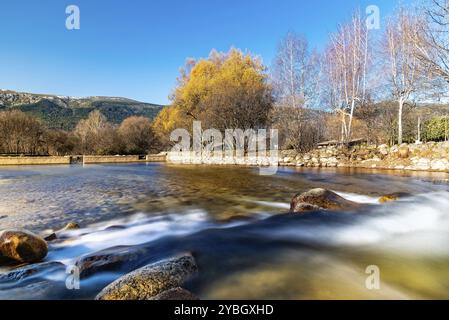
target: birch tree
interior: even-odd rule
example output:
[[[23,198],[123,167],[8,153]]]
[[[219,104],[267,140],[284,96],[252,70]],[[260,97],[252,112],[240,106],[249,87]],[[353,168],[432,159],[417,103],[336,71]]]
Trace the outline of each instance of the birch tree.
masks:
[[[279,104],[293,108],[310,107],[314,105],[316,101],[319,71],[319,55],[315,50],[310,51],[307,39],[303,35],[289,31],[279,44],[277,55],[274,63],[272,75],[276,96]]]
[[[317,51],[309,49],[308,40],[302,35],[290,31],[279,43],[277,55],[272,68],[272,77],[274,92],[276,99],[276,107],[273,111],[271,117],[274,125],[279,131],[282,146],[286,148],[293,148],[299,151],[307,150],[317,142],[316,140],[320,138],[319,134],[313,134],[316,130],[311,129],[316,122],[318,113],[305,110],[316,106],[319,99],[319,91],[320,57]]]
[[[411,98],[413,94],[417,92],[421,76],[419,68],[419,62],[414,52],[414,46],[411,40],[414,36],[418,23],[417,17],[402,7],[387,23],[384,40],[385,60],[389,87],[392,95],[398,104],[398,142],[400,145],[403,141],[403,114],[404,106]]]
[[[428,0],[422,11],[424,13],[418,22],[418,31],[410,36],[415,48],[415,55],[426,71],[430,72],[435,75],[442,78],[445,82],[449,83],[449,0]]]
[[[364,103],[367,96],[367,76],[370,60],[368,29],[360,14],[356,12],[350,22],[342,25],[338,29],[338,31],[330,36],[330,40],[325,53],[325,78],[327,86],[328,102],[335,111],[341,118],[341,141],[348,141],[352,135],[352,127],[354,115],[356,107]]]

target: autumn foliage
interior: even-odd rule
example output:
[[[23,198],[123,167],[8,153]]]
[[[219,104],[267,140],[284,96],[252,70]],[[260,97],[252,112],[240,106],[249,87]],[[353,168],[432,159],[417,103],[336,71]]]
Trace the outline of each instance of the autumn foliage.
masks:
[[[221,130],[238,128],[243,129],[255,129],[266,126],[273,103],[271,87],[268,83],[268,76],[265,68],[259,59],[236,49],[232,49],[227,53],[219,53],[213,50],[208,58],[195,61],[189,61],[178,79],[178,84],[172,96],[172,105],[161,111],[153,124],[158,137],[168,143],[168,138],[171,131],[176,128],[185,128],[189,130],[194,120],[201,121],[203,128],[214,128]]]

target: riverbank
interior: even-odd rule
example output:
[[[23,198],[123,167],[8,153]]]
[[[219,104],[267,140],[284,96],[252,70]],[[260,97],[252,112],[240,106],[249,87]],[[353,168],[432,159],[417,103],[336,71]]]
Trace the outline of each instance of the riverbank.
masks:
[[[9,157],[4,156],[0,157],[0,166],[17,165],[64,165],[77,163],[90,164],[164,162],[180,164],[229,165],[252,166],[263,166],[276,165],[293,167],[330,168],[336,167],[387,170],[419,171],[436,172],[449,172],[449,142],[431,142],[420,144],[405,144],[392,146],[382,145],[362,145],[347,147],[335,145],[323,146],[306,153],[301,153],[294,150],[280,150],[277,157],[272,156],[258,157],[231,158],[208,156],[195,156],[193,152],[180,153],[176,152],[164,152],[144,156],[132,155],[90,156],[40,157],[29,157],[25,156]]]
[[[349,148],[338,146],[325,146],[304,154],[299,153],[295,151],[281,151],[279,165],[302,167],[335,167],[352,168],[375,169],[415,171],[449,172],[449,142],[430,142],[422,144],[405,144],[392,146],[382,145],[378,146],[374,145],[360,145]]]
[[[193,152],[169,152],[167,156],[167,162],[171,163],[186,164],[227,165],[256,166],[271,166],[276,165],[294,167],[323,168],[353,168],[387,170],[438,172],[449,172],[449,142],[431,142],[422,144],[406,144],[391,146],[385,145],[369,145],[363,144],[349,147],[340,145],[333,145],[321,146],[307,153],[301,153],[294,150],[284,150],[273,153],[257,157],[225,157],[221,154],[197,155]]]

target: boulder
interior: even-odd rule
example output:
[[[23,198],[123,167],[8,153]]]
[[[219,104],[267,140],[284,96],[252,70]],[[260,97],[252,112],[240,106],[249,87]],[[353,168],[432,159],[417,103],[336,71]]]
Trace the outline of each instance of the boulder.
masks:
[[[184,301],[199,300],[199,298],[189,291],[180,287],[170,289],[159,294],[152,298],[151,300],[171,300]]]
[[[379,153],[384,156],[388,155],[389,151],[389,149],[388,145],[384,144],[383,144],[378,147],[378,149]]]
[[[323,209],[334,210],[350,210],[355,209],[361,206],[360,204],[350,201],[329,190],[318,188],[297,195],[292,199],[290,207],[290,212],[300,212]]]
[[[39,262],[47,255],[48,249],[46,241],[40,237],[30,232],[23,230],[5,230],[0,233],[0,256],[22,263],[28,263]]]
[[[190,254],[165,260],[145,266],[121,277],[103,289],[96,297],[97,300],[148,300],[167,290],[179,287],[197,272],[198,268],[193,257]]]

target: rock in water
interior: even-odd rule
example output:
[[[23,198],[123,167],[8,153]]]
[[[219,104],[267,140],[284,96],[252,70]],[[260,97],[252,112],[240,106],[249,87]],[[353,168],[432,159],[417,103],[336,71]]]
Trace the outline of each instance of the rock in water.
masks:
[[[75,263],[79,270],[81,278],[85,278],[97,272],[115,270],[119,269],[123,266],[126,265],[132,270],[143,265],[138,263],[144,256],[148,255],[148,250],[143,247],[135,246],[120,246],[110,248],[97,252],[91,253],[79,258]]]
[[[300,212],[311,211],[315,211],[320,209],[337,210],[351,210],[360,207],[360,204],[345,199],[334,192],[320,188],[316,188],[308,191],[297,195],[292,199],[290,207],[290,211],[295,213]]]
[[[46,241],[40,237],[30,232],[22,230],[5,230],[0,233],[0,256],[22,263],[32,263],[41,261],[47,255],[48,249]]]
[[[75,230],[80,229],[80,227],[78,223],[74,222],[70,222],[60,231]]]
[[[170,289],[159,294],[150,300],[176,300],[181,301],[199,300],[199,298],[189,291],[185,289],[179,287],[171,289]]]
[[[196,273],[198,269],[194,259],[191,255],[184,255],[145,266],[121,277],[103,289],[96,297],[97,300],[146,300],[151,299],[164,291],[182,286],[183,283]]]
[[[80,229],[80,227],[78,223],[74,222],[69,222],[65,227],[57,231],[51,232],[43,236],[44,240],[45,240],[48,242],[53,241],[59,238],[60,234],[65,231],[76,230]]]
[[[394,193],[385,195],[379,198],[379,203],[383,203],[382,204],[395,201],[401,198],[407,197],[411,195],[407,193],[397,192],[399,193]]]
[[[53,261],[49,262],[45,262],[33,264],[28,265],[14,269],[6,273],[0,274],[0,287],[4,287],[6,284],[10,284],[17,285],[22,281],[27,280],[31,278],[43,277],[49,274],[59,272],[64,273],[66,269],[65,265],[60,262]]]

